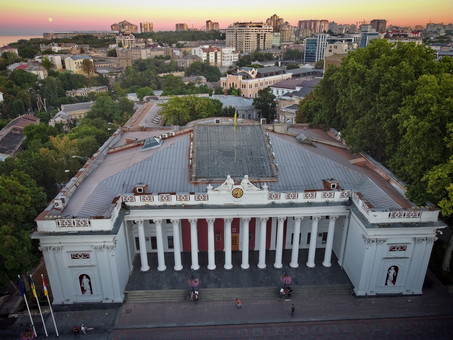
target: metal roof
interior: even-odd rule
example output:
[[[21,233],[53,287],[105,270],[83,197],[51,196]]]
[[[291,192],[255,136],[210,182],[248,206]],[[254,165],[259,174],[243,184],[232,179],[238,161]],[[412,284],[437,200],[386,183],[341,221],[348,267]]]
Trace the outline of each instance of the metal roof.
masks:
[[[62,214],[66,216],[86,217],[107,215],[114,197],[120,194],[131,193],[137,184],[147,185],[150,193],[175,193],[206,192],[207,183],[222,182],[229,173],[236,180],[248,175],[251,181],[259,179],[268,183],[270,191],[284,192],[323,189],[323,179],[333,178],[339,182],[341,188],[354,190],[362,193],[375,208],[396,208],[401,207],[388,191],[393,189],[387,187],[385,192],[380,186],[389,184],[372,178],[365,169],[351,164],[341,154],[344,150],[338,151],[329,146],[308,146],[297,142],[296,137],[269,132],[267,135],[257,124],[252,127],[240,125],[234,133],[234,126],[210,126],[196,126],[193,136],[196,164],[199,170],[208,171],[206,182],[195,183],[190,181],[189,157],[191,138],[192,134],[188,133],[166,139],[160,148],[141,151],[140,147],[126,149],[109,155],[78,187]],[[268,168],[274,166],[278,167],[278,174],[273,181],[268,177],[274,173]],[[234,149],[237,143],[236,162],[234,162]],[[275,161],[272,158],[271,150],[275,155]]]

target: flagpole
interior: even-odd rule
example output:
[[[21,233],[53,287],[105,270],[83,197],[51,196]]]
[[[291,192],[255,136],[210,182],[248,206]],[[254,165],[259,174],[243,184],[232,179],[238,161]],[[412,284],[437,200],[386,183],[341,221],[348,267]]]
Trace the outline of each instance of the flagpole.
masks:
[[[59,333],[57,327],[55,319],[51,305],[50,300],[48,293],[47,287],[45,282],[43,274],[41,274],[43,286],[44,294],[47,298],[48,303],[51,314],[53,321],[54,326],[55,328],[56,334],[59,338]]]
[[[37,295],[35,286],[34,282],[32,278],[32,275],[30,275],[30,281],[33,294],[35,297],[38,307],[41,318],[43,325],[46,337],[48,337],[48,334],[44,320],[41,309],[39,302],[38,296]]]
[[[18,275],[19,288],[24,300],[29,314],[30,320],[32,326],[33,332],[35,337],[37,337],[37,333],[35,327],[28,303],[27,299],[25,295],[25,290],[24,286],[20,277],[20,275]]]

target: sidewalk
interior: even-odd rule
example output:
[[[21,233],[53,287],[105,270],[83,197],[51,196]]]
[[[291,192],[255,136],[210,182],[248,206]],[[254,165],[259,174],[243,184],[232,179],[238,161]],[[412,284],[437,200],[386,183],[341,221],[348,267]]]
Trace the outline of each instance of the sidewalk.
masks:
[[[45,315],[46,324],[49,335],[48,339],[65,339],[69,337],[75,337],[71,333],[71,327],[75,325],[79,326],[83,323],[94,328],[85,335],[79,334],[82,338],[106,340],[113,338],[115,330],[146,329],[168,327],[225,325],[254,324],[265,324],[308,321],[345,320],[358,320],[380,318],[398,318],[424,316],[453,316],[453,296],[448,294],[444,287],[426,289],[424,294],[420,296],[378,297],[359,298],[352,296],[316,296],[293,298],[291,302],[276,298],[263,301],[259,300],[249,300],[245,297],[239,296],[243,304],[243,309],[236,309],[235,297],[231,297],[231,301],[219,301],[203,302],[202,294],[199,303],[189,302],[159,303],[144,304],[102,305],[87,306],[83,305],[67,306],[55,311],[55,315],[60,337],[56,337],[52,319],[49,313]],[[15,329],[0,333],[1,339],[19,339],[21,321],[25,325],[29,323],[28,315],[21,315]],[[38,334],[38,338],[45,338],[39,315],[35,315],[34,320]],[[291,316],[290,308],[293,302],[296,308],[295,317]]]
[[[293,299],[289,302],[278,299],[263,301],[256,300],[248,301],[246,297],[239,297],[244,305],[243,309],[237,309],[233,296],[229,301],[216,301],[203,303],[202,296],[198,303],[187,302],[160,304],[126,304],[121,307],[115,329],[153,328],[160,327],[245,324],[302,321],[342,320],[402,317],[453,315],[453,296],[441,294],[434,290],[427,290],[423,296],[391,297],[359,298],[352,296],[314,296],[307,298]],[[291,316],[290,308],[293,302],[296,308],[295,317]]]

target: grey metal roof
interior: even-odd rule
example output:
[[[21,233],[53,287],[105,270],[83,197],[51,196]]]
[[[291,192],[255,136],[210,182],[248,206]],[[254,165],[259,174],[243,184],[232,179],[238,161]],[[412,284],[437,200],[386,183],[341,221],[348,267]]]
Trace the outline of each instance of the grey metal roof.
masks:
[[[148,185],[148,191],[154,193],[176,193],[205,192],[207,184],[195,184],[189,181],[189,157],[190,133],[164,140],[160,148],[144,151],[137,148],[129,149],[107,156],[104,164],[99,166],[77,190],[63,214],[82,217],[99,216],[106,214],[114,197],[120,194],[131,193],[136,184]],[[335,178],[343,189],[350,189],[361,192],[375,208],[399,208],[398,204],[363,172],[360,168],[343,161],[316,153],[319,149],[298,143],[294,137],[269,132],[269,137],[278,167],[277,181],[268,181],[269,190],[283,192],[316,189],[323,190],[323,179]],[[245,149],[245,156],[240,156],[238,160],[244,163],[244,168],[235,163],[232,169],[238,170],[234,177],[238,179],[251,174],[248,166],[267,164],[268,160],[260,160],[264,151],[256,151],[260,143],[266,148],[265,134],[256,134],[257,129],[249,129],[239,125],[236,134],[245,143],[254,138],[259,142],[253,142],[253,148]],[[217,132],[218,126],[205,126],[202,130],[211,130],[213,136],[218,135],[217,144],[206,144],[204,161],[216,163],[216,156],[222,148],[223,137]],[[202,146],[204,135],[194,132],[195,142]],[[223,172],[223,166],[219,166],[217,176],[224,180],[229,173]],[[229,126],[231,135],[234,126]],[[260,125],[254,127],[261,129]]]

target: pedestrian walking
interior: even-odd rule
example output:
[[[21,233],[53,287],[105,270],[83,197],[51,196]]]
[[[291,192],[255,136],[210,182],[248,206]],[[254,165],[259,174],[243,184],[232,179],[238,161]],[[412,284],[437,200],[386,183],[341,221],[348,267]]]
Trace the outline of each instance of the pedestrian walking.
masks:
[[[296,305],[292,304],[291,309],[291,316],[294,317],[295,315],[295,306]]]
[[[87,328],[85,325],[86,324],[82,324],[80,328],[81,331],[85,334],[86,334]]]
[[[241,300],[237,298],[235,301],[236,301],[237,307],[239,309],[243,307]]]

